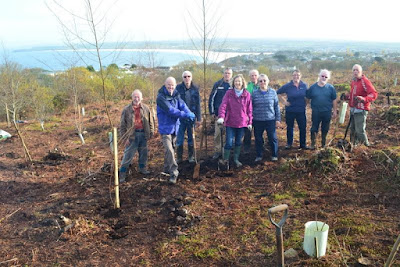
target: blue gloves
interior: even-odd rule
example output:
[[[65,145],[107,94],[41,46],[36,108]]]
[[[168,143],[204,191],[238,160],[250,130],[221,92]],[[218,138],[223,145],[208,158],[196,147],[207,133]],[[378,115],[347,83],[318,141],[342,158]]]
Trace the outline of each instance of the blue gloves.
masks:
[[[189,112],[188,116],[189,120],[194,121],[195,121],[196,116],[195,115],[194,113],[190,112]]]

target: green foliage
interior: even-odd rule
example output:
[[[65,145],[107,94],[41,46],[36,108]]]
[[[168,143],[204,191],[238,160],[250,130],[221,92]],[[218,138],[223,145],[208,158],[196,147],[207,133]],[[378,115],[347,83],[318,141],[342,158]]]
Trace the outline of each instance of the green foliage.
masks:
[[[54,109],[59,112],[63,112],[67,107],[68,106],[67,97],[65,93],[58,93],[53,97],[52,101]]]
[[[334,88],[335,87],[337,92],[339,93],[343,93],[348,92],[350,91],[351,87],[349,83],[342,83],[340,84],[334,84]]]
[[[95,70],[93,66],[92,65],[88,65],[86,68],[87,70],[91,72],[95,72]]]

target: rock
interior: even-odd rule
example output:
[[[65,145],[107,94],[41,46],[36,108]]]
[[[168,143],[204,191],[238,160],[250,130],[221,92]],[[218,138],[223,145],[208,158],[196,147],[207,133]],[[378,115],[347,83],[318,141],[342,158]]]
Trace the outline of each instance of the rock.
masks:
[[[288,250],[284,252],[284,257],[289,259],[298,257],[298,252],[292,248],[288,249]]]
[[[177,216],[176,218],[176,222],[179,224],[183,224],[185,222],[185,218],[181,216]]]
[[[358,260],[357,260],[360,265],[365,266],[371,265],[372,263],[369,259],[361,256]]]
[[[199,188],[199,190],[203,192],[207,192],[207,190],[204,185],[200,185]]]

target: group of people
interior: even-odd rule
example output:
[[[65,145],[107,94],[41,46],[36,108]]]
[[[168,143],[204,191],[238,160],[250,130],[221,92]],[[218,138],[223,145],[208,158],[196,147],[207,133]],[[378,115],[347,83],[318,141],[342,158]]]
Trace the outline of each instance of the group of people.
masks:
[[[222,79],[215,83],[209,97],[209,112],[215,121],[214,144],[215,152],[212,159],[220,159],[221,163],[229,165],[230,156],[233,149],[233,161],[236,167],[243,166],[239,159],[243,144],[243,153],[248,153],[251,147],[251,137],[254,130],[256,156],[255,163],[263,160],[264,146],[264,140],[263,135],[266,131],[271,154],[271,161],[278,161],[278,141],[276,129],[281,127],[281,114],[279,100],[285,108],[286,131],[287,141],[285,149],[291,149],[293,145],[294,124],[296,120],[299,130],[299,137],[300,149],[315,149],[316,145],[317,134],[321,127],[321,147],[325,147],[331,119],[335,119],[337,115],[337,99],[336,90],[333,85],[327,82],[331,76],[330,70],[322,69],[319,74],[317,82],[310,86],[301,80],[301,73],[298,69],[292,72],[292,80],[277,90],[268,86],[269,82],[268,76],[255,70],[249,72],[250,82],[246,83],[245,78],[240,74],[232,78],[233,72],[231,68],[225,68]],[[158,130],[161,135],[165,152],[164,161],[164,173],[169,175],[169,182],[175,184],[179,174],[178,165],[183,159],[184,142],[186,133],[188,146],[188,162],[194,162],[194,142],[193,133],[195,127],[199,127],[202,120],[199,87],[192,82],[192,72],[184,71],[182,75],[182,83],[177,85],[175,78],[169,76],[158,92],[157,105]],[[142,103],[142,93],[136,89],[132,94],[132,102],[124,108],[121,118],[120,135],[126,140],[124,154],[120,170],[120,183],[125,181],[127,170],[136,151],[139,151],[139,172],[143,174],[149,173],[146,167],[147,161],[147,140],[154,135],[154,116],[147,105]],[[350,115],[351,143],[358,144],[370,145],[365,131],[367,115],[370,108],[370,103],[377,98],[377,92],[372,84],[362,72],[362,67],[357,64],[352,67],[353,75],[350,92],[343,97],[349,101],[350,109]],[[306,114],[306,106],[310,100],[312,113],[311,118],[312,124],[310,129],[311,145],[307,147],[306,136],[307,121]],[[224,146],[222,135],[226,133]]]

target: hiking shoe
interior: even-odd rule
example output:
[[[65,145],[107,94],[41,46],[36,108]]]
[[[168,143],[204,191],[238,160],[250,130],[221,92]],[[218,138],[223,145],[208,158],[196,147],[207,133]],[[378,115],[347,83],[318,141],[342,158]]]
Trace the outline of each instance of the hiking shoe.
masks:
[[[195,161],[194,157],[192,156],[188,158],[188,162],[190,163],[194,163]]]
[[[214,160],[220,158],[221,154],[217,152],[213,154],[215,155],[212,156],[212,160],[213,158]]]
[[[119,175],[119,184],[127,182],[126,181],[126,178],[127,174],[126,170],[125,172],[121,172],[120,170]]]
[[[307,146],[300,146],[299,149],[305,150],[309,150],[311,148]]]
[[[262,160],[262,157],[256,157],[255,162],[258,162]]]
[[[149,173],[151,172],[146,169],[140,169],[139,172],[140,173],[144,175],[146,175],[151,174]]]
[[[171,184],[176,184],[177,178],[176,176],[172,175],[171,177],[170,175],[169,182]]]
[[[278,157],[273,157],[272,156],[271,161],[275,161],[274,162],[278,161]]]
[[[238,169],[239,168],[243,165],[239,160],[234,160],[235,165]]]
[[[288,150],[292,148],[292,145],[288,145],[288,143],[285,147],[286,150]]]

